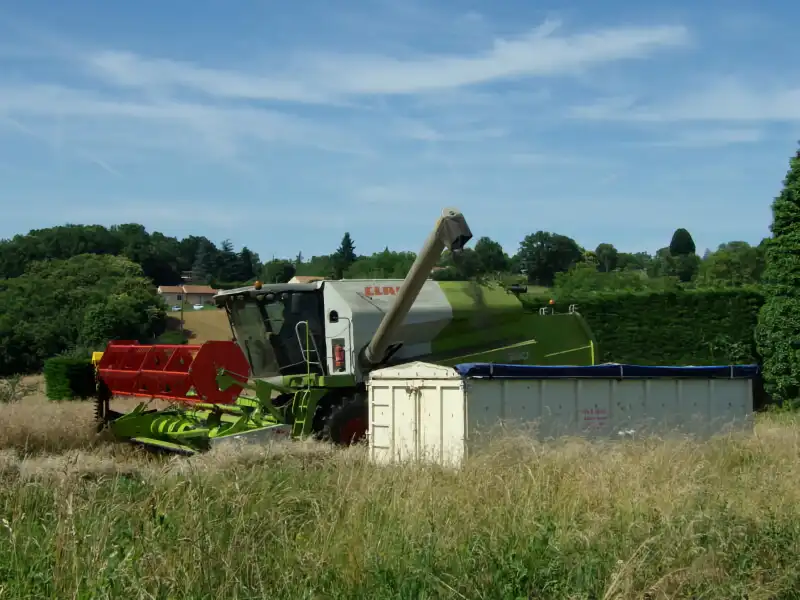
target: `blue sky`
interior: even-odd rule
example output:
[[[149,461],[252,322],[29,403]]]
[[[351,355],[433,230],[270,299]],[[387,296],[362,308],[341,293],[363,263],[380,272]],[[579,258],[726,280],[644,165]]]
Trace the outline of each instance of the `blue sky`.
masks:
[[[488,234],[512,254],[525,234],[541,229],[570,235],[587,248],[608,241],[625,251],[654,250],[667,244],[675,227],[689,228],[700,251],[734,239],[756,243],[769,234],[770,210],[800,135],[800,53],[795,42],[799,3],[721,1],[648,3],[614,0],[561,3],[394,0],[223,1],[143,0],[136,2],[0,0],[0,238],[58,224],[139,222],[170,235],[198,234],[254,248],[263,258],[330,253],[349,229],[361,254],[388,247],[417,251],[443,206],[456,206],[464,212],[476,238]]]

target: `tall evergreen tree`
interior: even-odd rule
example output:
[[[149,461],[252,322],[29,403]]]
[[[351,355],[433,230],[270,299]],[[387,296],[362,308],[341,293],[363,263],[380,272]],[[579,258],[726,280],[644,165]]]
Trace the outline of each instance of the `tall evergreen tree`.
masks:
[[[333,255],[333,274],[336,279],[341,279],[349,267],[356,262],[357,257],[355,253],[355,246],[349,232],[345,232],[339,247]]]
[[[679,228],[674,231],[669,247],[670,255],[675,256],[694,254],[696,251],[696,245],[690,233],[684,228]]]
[[[236,274],[239,281],[249,281],[257,275],[258,267],[255,258],[252,252],[245,245],[239,253],[239,265],[237,274]]]
[[[762,280],[765,294],[765,302],[760,311],[758,325],[756,329],[756,344],[762,357],[766,389],[776,401],[796,401],[800,390],[800,356],[792,344],[800,340],[800,149],[791,160],[782,191],[772,202],[773,220],[771,226],[772,235],[766,245],[766,264]]]
[[[204,244],[200,244],[197,249],[195,259],[192,265],[192,284],[199,285],[207,285],[210,280],[213,267],[213,257],[209,251],[209,248]]]

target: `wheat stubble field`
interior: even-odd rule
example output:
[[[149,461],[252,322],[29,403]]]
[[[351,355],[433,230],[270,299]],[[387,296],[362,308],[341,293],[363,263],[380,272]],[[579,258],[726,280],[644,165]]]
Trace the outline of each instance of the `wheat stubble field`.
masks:
[[[761,417],[754,435],[721,438],[702,443],[684,439],[592,443],[567,439],[544,445],[524,439],[501,439],[457,474],[433,468],[374,468],[358,450],[336,451],[309,442],[213,453],[191,459],[158,457],[95,437],[91,427],[92,406],[84,403],[48,403],[34,387],[17,390],[17,400],[0,406],[0,598],[384,598],[723,598],[776,599],[800,597],[800,426],[791,415]]]

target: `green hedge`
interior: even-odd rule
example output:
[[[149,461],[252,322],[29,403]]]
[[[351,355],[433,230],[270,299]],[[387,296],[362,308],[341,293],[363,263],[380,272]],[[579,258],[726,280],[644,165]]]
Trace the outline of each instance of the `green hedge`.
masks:
[[[649,365],[700,365],[761,362],[755,346],[754,332],[759,310],[765,300],[758,289],[741,289],[622,293],[601,293],[580,297],[555,297],[557,312],[567,311],[570,304],[577,304],[577,310],[586,319],[594,334],[599,347],[598,362],[616,362]],[[550,296],[529,296],[522,297],[526,305],[535,310],[547,305]]]
[[[46,394],[49,399],[55,401],[94,397],[96,393],[95,371],[90,359],[67,357],[54,357],[45,361],[43,370],[46,384]]]

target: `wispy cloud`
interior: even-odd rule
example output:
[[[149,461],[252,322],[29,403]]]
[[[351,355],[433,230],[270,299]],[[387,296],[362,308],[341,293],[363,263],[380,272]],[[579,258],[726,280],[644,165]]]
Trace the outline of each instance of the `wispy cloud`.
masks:
[[[628,27],[602,29],[591,32],[560,36],[554,35],[561,25],[558,21],[548,21],[523,36],[512,39],[496,39],[491,48],[473,56],[431,56],[405,61],[383,57],[369,56],[338,56],[318,57],[310,61],[312,73],[325,77],[342,94],[408,94],[474,85],[515,78],[555,76],[576,73],[583,69],[621,60],[643,58],[662,48],[686,45],[689,39],[688,32],[683,26]]]
[[[507,130],[501,127],[485,127],[464,125],[460,127],[449,127],[445,125],[436,127],[422,120],[401,118],[397,120],[392,129],[398,137],[413,140],[427,142],[476,142],[502,138],[508,134]]]
[[[212,69],[188,63],[141,57],[129,52],[102,51],[86,58],[89,69],[109,83],[123,86],[165,90],[188,89],[212,96],[256,100],[287,100],[301,102],[322,102],[353,95],[379,95],[412,94],[457,88],[523,77],[549,77],[575,73],[590,67],[617,61],[646,58],[661,49],[685,46],[689,41],[688,29],[678,25],[605,28],[583,33],[556,35],[561,26],[559,21],[547,21],[525,34],[511,39],[497,38],[490,47],[469,56],[429,55],[403,60],[385,56],[365,54],[305,54],[290,61],[292,78],[285,72],[258,74]]]
[[[549,152],[516,152],[504,157],[510,165],[523,168],[542,167],[581,167],[585,168],[590,167],[609,167],[614,166],[617,164],[609,158],[580,156],[576,154],[568,154]]]
[[[263,108],[222,106],[175,100],[147,101],[116,96],[112,94],[48,84],[0,86],[0,115],[13,116],[18,124],[28,119],[41,123],[45,120],[62,119],[76,153],[80,144],[87,141],[86,135],[102,133],[104,141],[114,141],[117,133],[122,133],[115,142],[133,144],[136,148],[158,146],[191,154],[198,151],[222,159],[234,159],[242,142],[278,143],[339,153],[369,154],[370,150],[364,142],[341,128]],[[125,124],[138,124],[139,130],[131,130]],[[101,132],[92,123],[105,123]],[[146,135],[142,127],[149,128]]]
[[[125,51],[105,50],[86,56],[86,64],[91,73],[111,84],[131,88],[139,88],[170,93],[183,88],[215,97],[261,100],[272,100],[316,103],[330,100],[329,96],[316,86],[309,87],[303,82],[287,78],[280,74],[262,75],[208,68],[189,63],[163,59],[150,59]]]
[[[50,148],[54,155],[57,162],[61,162],[64,153],[80,160],[85,160],[101,169],[107,173],[119,177],[123,175],[105,160],[84,149],[70,147],[64,148],[58,131],[54,132],[41,133],[33,130],[16,119],[9,117],[2,117],[0,120],[0,125],[4,124],[16,131],[43,143]]]
[[[683,91],[678,95],[662,98],[653,102],[647,102],[633,96],[603,98],[591,104],[576,106],[570,109],[569,116],[580,119],[650,122],[708,121],[800,121],[800,86],[764,86],[748,85],[738,79],[728,78],[717,80],[696,91]]]
[[[702,128],[683,131],[664,139],[654,139],[641,142],[637,145],[644,146],[670,148],[701,149],[738,144],[755,143],[764,140],[764,133],[761,129],[752,127],[748,128]]]
[[[647,57],[660,50],[685,46],[691,40],[687,28],[678,25],[610,27],[567,33],[559,21],[549,20],[516,37],[497,38],[489,45],[470,54],[425,54],[402,59],[378,54],[327,52],[289,52],[269,64],[285,66],[262,70],[223,69],[162,57],[149,57],[118,49],[92,49],[46,32],[35,33],[40,49],[51,47],[66,70],[84,79],[80,87],[75,77],[23,82],[0,79],[0,114],[14,118],[44,136],[49,128],[36,125],[55,119],[63,121],[62,136],[73,151],[111,174],[120,172],[100,146],[97,123],[104,123],[102,133],[117,155],[122,145],[204,155],[240,168],[247,162],[247,144],[285,145],[363,156],[373,155],[387,137],[434,143],[463,143],[504,138],[508,130],[497,110],[501,103],[540,103],[548,97],[546,90],[517,91],[518,100],[506,94],[480,92],[473,88],[489,83],[573,75],[591,67]],[[437,123],[395,114],[392,107],[376,105],[367,111],[361,101],[395,97],[441,99]],[[325,105],[350,110],[346,122],[319,114],[299,116],[291,106]],[[477,117],[467,122],[452,122],[452,102],[469,102],[469,94],[488,94],[472,105]],[[388,114],[398,126],[386,128],[378,125]],[[477,22],[477,14],[466,14],[467,21]]]

